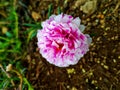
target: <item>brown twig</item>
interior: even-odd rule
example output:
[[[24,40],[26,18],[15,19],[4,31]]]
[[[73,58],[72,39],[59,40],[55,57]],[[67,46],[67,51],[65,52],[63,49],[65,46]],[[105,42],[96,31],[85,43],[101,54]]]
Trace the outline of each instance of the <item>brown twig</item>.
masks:
[[[8,78],[11,78],[9,74],[5,71],[2,65],[0,63],[0,67],[4,73],[5,73]],[[11,80],[11,83],[14,88],[15,86],[15,82],[14,84],[13,80]],[[17,90],[15,87],[14,90]]]
[[[20,79],[19,90],[22,90],[22,86],[23,80],[22,75],[16,70],[11,70],[11,71],[16,73]]]
[[[120,0],[118,0],[118,2],[114,10],[113,9],[113,13],[115,13],[119,7],[120,5]]]

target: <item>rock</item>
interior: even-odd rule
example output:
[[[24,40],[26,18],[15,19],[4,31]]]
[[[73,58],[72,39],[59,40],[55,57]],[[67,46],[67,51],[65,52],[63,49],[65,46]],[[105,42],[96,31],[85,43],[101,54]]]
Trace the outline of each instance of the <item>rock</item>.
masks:
[[[76,9],[76,8],[80,6],[86,2],[86,0],[76,0],[75,2],[75,6],[74,4],[72,8]]]
[[[89,14],[93,13],[96,9],[97,7],[97,0],[87,0],[85,4],[80,7],[80,11],[81,9],[84,13]]]

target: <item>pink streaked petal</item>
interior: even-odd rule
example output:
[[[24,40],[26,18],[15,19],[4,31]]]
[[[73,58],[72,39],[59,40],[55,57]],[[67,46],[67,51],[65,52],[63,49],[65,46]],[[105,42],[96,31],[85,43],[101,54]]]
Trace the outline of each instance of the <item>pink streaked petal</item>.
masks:
[[[91,42],[92,41],[89,35],[86,35],[82,33],[84,26],[83,28],[81,24],[80,26],[80,19],[78,17],[74,19],[73,18],[72,16],[65,14],[61,13],[63,14],[58,15],[54,15],[52,16],[48,19],[42,23],[42,25],[43,29],[39,30],[38,30],[37,34],[38,42],[37,44],[39,49],[40,49],[40,52],[45,59],[50,63],[55,65],[59,67],[68,67],[69,65],[73,65],[77,63],[81,57],[83,57],[89,49],[88,50],[89,45]]]
[[[62,22],[70,23],[72,19],[73,18],[69,18],[69,15],[67,15],[65,14],[62,19]],[[70,16],[70,17],[71,17],[72,16]]]
[[[84,41],[86,40],[86,39],[85,35],[81,34],[80,35],[80,39]]]
[[[62,14],[59,15],[55,17],[54,16],[54,20],[57,22],[60,22],[62,18]]]
[[[49,19],[52,19],[57,16],[53,14],[53,15],[50,16]]]
[[[73,19],[73,18],[70,14],[69,17],[68,15],[69,19]]]

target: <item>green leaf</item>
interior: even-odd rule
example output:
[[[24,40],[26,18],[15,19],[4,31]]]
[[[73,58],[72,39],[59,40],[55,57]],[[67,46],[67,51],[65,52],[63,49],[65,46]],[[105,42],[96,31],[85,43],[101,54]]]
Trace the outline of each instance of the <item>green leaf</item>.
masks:
[[[22,25],[26,26],[31,27],[36,27],[36,24],[32,24],[25,23]]]
[[[27,84],[28,88],[28,90],[34,90],[32,86],[30,84],[26,78],[23,78],[25,84]]]
[[[59,6],[57,9],[59,15],[60,13],[61,15],[61,10]]]
[[[7,32],[5,33],[8,38],[10,38],[14,36],[9,32]]]
[[[95,33],[91,33],[90,36],[91,37],[96,36],[96,34]]]
[[[27,43],[36,35],[36,31],[35,30],[31,30],[28,34]]]
[[[48,19],[50,17],[52,12],[52,8],[53,4],[50,4],[48,10]]]
[[[4,77],[4,79],[0,84],[0,89],[3,89],[4,90],[4,88],[7,88],[10,83],[9,79],[5,79]]]
[[[3,7],[4,7],[9,5],[9,2],[1,2],[0,4],[0,8]]]

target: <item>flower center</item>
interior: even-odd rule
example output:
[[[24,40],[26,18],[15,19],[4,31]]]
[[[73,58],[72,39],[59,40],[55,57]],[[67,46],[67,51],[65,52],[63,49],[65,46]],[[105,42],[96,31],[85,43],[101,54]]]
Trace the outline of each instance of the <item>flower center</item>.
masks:
[[[58,50],[61,50],[64,45],[65,44],[61,43],[56,42],[56,43],[58,46]]]

